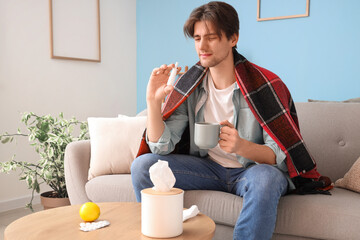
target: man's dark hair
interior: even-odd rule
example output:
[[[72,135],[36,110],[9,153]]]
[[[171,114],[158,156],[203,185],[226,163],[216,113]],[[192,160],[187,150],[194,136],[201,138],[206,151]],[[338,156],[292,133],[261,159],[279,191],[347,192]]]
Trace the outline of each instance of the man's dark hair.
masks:
[[[239,21],[237,11],[230,5],[224,2],[217,1],[213,1],[203,5],[193,10],[185,24],[183,29],[185,36],[193,38],[194,36],[194,27],[196,22],[201,21],[207,21],[211,22],[216,30],[217,35],[221,38],[221,31],[223,31],[228,39],[235,34],[239,34]]]

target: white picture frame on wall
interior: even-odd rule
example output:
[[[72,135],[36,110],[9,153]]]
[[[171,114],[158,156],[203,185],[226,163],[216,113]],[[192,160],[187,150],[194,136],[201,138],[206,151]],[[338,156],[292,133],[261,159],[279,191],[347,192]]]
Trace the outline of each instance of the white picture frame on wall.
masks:
[[[51,48],[50,50],[52,59],[77,60],[82,61],[101,62],[101,52],[100,29],[100,5],[99,0],[49,0],[50,14],[50,42]]]

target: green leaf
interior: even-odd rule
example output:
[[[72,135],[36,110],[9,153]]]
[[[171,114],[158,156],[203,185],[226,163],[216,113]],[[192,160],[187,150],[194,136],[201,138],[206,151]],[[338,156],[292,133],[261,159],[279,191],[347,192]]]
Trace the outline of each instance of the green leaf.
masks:
[[[47,158],[47,157],[46,153],[42,152],[39,152],[39,153],[42,159],[43,157],[44,159]]]
[[[11,170],[11,166],[9,165],[4,165],[1,169],[0,171],[6,173],[7,173]]]
[[[29,136],[29,141],[32,142],[36,139],[34,132],[33,134],[32,132]]]
[[[41,125],[41,130],[45,132],[48,132],[50,130],[49,123],[47,122],[43,122]]]
[[[6,137],[0,141],[2,142],[0,143],[6,144],[8,141],[9,143],[10,137]]]
[[[53,174],[49,171],[45,171],[44,175],[45,179],[48,179],[49,180],[53,178]]]
[[[49,132],[48,136],[54,138],[58,137],[57,136],[56,134],[50,133]]]
[[[37,179],[35,179],[33,187],[38,194],[40,191],[40,187],[38,182]]]
[[[52,148],[51,147],[48,151],[48,157],[51,158],[54,156],[54,149]]]
[[[31,117],[30,113],[25,112],[23,115],[22,119],[20,120],[25,123],[26,126],[28,123],[28,121]]]
[[[75,127],[71,125],[71,126],[68,127],[68,133],[71,134],[73,132],[74,128]]]
[[[44,142],[48,139],[48,135],[43,131],[41,130],[36,133],[36,137],[39,141],[39,142],[43,143]]]
[[[87,125],[85,124],[81,124],[80,127],[81,130],[86,130],[87,129]]]
[[[30,189],[32,186],[33,181],[32,176],[28,175],[26,177],[27,184]]]

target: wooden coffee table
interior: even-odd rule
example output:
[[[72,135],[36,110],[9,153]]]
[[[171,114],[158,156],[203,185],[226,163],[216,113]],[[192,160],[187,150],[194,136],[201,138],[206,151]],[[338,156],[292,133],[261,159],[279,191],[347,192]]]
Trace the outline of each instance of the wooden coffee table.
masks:
[[[98,203],[101,210],[101,214],[98,220],[109,220],[110,226],[89,232],[84,232],[79,230],[79,225],[82,221],[79,215],[79,211],[80,205],[69,206],[51,209],[38,212],[28,215],[17,220],[8,225],[4,233],[4,240],[37,240],[74,239],[78,240],[105,239],[125,239],[127,240],[152,239],[141,234],[141,204],[130,202],[113,202],[111,203]],[[173,239],[192,239],[196,240],[205,239],[212,239],[215,231],[215,225],[214,221],[205,215],[199,213],[199,215],[184,222],[183,225],[183,234]]]

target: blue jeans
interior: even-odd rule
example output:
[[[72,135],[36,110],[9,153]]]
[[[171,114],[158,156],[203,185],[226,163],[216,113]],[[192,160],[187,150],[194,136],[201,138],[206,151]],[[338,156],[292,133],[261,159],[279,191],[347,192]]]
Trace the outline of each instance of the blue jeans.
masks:
[[[173,154],[167,155],[145,154],[135,159],[131,167],[132,179],[137,201],[141,203],[141,190],[145,188],[154,187],[149,176],[149,168],[160,159],[169,162],[169,166],[173,172],[176,179],[175,187],[185,190],[213,190],[231,193],[239,196],[243,198],[243,206],[234,228],[234,239],[258,240],[267,239],[271,239],[276,223],[277,207],[280,197],[286,193],[288,183],[286,178],[282,172],[273,166],[265,164],[254,165],[248,168],[225,168],[213,161],[207,158],[203,158],[187,155],[181,155]]]

